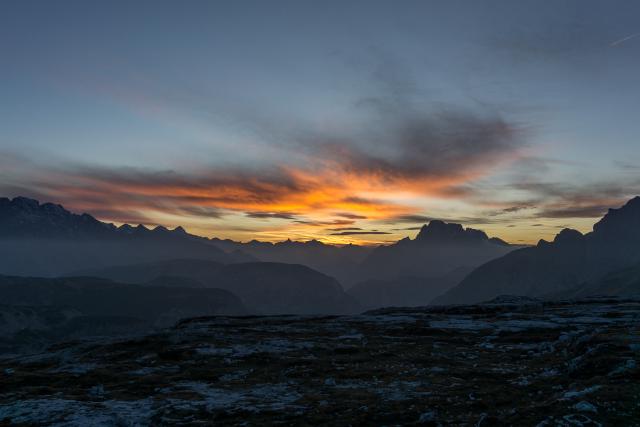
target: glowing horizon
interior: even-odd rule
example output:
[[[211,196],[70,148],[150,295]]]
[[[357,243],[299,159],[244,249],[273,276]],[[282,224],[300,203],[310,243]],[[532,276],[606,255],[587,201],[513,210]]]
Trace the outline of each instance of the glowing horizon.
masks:
[[[640,44],[635,20],[640,7],[632,2],[616,11],[601,3],[574,1],[558,4],[499,1],[460,7],[447,2],[407,1],[402,8],[386,3],[329,2],[322,5],[302,2],[219,4],[195,1],[185,6],[162,2],[129,4],[8,4],[0,17],[0,46],[5,55],[0,75],[2,127],[0,131],[0,196],[24,196],[59,203],[71,210],[89,213],[106,222],[182,226],[194,234],[244,241],[316,240],[337,244],[380,244],[415,235],[416,228],[435,218],[478,229],[512,243],[534,244],[540,239],[550,240],[565,226],[586,233],[605,212],[640,193],[638,135]]]

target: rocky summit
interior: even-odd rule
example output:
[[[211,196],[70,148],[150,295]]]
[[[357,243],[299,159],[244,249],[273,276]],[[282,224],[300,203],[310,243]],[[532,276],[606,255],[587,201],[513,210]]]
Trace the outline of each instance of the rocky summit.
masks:
[[[639,425],[640,415],[640,299],[603,298],[547,303],[531,298],[501,297],[489,303],[465,306],[383,309],[354,316],[309,317],[299,316],[245,317],[207,317],[190,319],[155,334],[110,340],[87,340],[55,344],[45,353],[0,358],[0,424],[75,425],[171,425],[270,424],[395,425],[404,424],[493,426],[500,425],[571,426]]]

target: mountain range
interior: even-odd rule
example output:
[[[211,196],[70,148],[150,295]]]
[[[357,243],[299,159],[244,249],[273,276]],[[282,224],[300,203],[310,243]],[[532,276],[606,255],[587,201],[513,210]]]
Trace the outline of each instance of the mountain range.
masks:
[[[92,273],[120,265],[169,263],[179,259],[224,264],[266,262],[304,265],[332,277],[351,289],[349,295],[364,301],[369,309],[396,303],[423,305],[458,282],[469,271],[483,262],[511,251],[514,247],[498,239],[490,239],[481,231],[439,221],[432,221],[421,229],[414,240],[407,238],[388,246],[372,247],[352,245],[338,246],[325,244],[315,240],[304,242],[285,241],[273,243],[254,240],[246,243],[197,236],[187,233],[181,226],[171,230],[161,226],[150,229],[142,225],[132,226],[128,224],[118,226],[100,221],[88,214],[75,214],[56,204],[44,203],[22,197],[0,199],[0,273],[10,275],[53,277]],[[288,306],[304,311],[308,309],[296,304]],[[344,309],[333,307],[329,312],[338,312]],[[259,269],[255,264],[242,269]],[[261,305],[250,303],[255,309]],[[185,284],[185,276],[179,282]],[[203,281],[212,281],[210,276]],[[346,300],[352,297],[341,295]]]
[[[433,220],[422,227],[414,239],[405,238],[394,244],[376,247],[363,261],[357,271],[361,280],[347,291],[356,297],[369,309],[391,306],[416,306],[428,304],[431,300],[454,286],[475,268],[490,260],[497,258],[519,248],[496,238],[490,238],[482,231],[463,227],[459,224]]]
[[[142,225],[134,227],[127,224],[117,227],[112,224],[102,222],[87,214],[78,215],[70,212],[61,206],[50,203],[41,204],[35,200],[19,197],[12,199],[0,198],[0,273],[10,275],[54,277],[73,274],[81,270],[137,262],[146,262],[184,258],[204,259],[227,263],[255,261],[253,257],[240,253],[228,253],[211,244],[207,239],[188,234],[181,227],[171,230],[161,226],[149,229]]]
[[[69,296],[69,284],[87,300],[103,298],[99,292],[108,292],[107,302],[114,295],[131,295],[144,312],[145,294],[161,295],[166,300],[151,303],[175,313],[188,312],[193,306],[189,299],[211,291],[229,293],[228,311],[259,314],[337,314],[387,306],[475,303],[488,300],[504,294],[544,298],[572,298],[603,294],[628,295],[638,293],[640,286],[640,196],[618,209],[612,209],[586,234],[565,228],[550,242],[542,240],[533,247],[516,246],[488,236],[482,231],[436,220],[424,225],[414,239],[406,238],[389,245],[374,247],[328,245],[317,241],[272,243],[255,241],[244,243],[192,235],[180,227],[170,230],[161,226],[150,229],[144,226],[116,225],[102,222],[87,214],[75,214],[58,205],[20,197],[0,200],[0,269],[4,282],[21,283],[28,297],[18,301],[14,295],[3,300],[25,307],[31,298],[43,305],[37,294],[45,289],[56,289]],[[64,299],[50,299],[48,305],[75,306]]]

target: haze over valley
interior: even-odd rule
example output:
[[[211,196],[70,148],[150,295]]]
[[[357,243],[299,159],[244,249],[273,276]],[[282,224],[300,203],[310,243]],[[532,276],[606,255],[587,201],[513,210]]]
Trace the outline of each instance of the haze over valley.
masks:
[[[596,296],[632,296],[638,292],[637,270],[640,260],[640,198],[634,198],[620,208],[611,209],[594,227],[594,231],[585,235],[575,230],[564,229],[550,242],[542,240],[535,246],[512,245],[498,238],[490,238],[482,231],[435,219],[422,226],[413,239],[408,237],[391,244],[376,246],[336,246],[315,241],[299,242],[288,240],[276,243],[253,241],[245,243],[191,235],[181,227],[170,229],[160,226],[151,229],[141,225],[115,225],[101,221],[87,214],[72,213],[60,205],[17,197],[0,199],[0,268],[3,273],[3,302],[7,307],[26,306],[72,309],[85,316],[124,316],[151,326],[164,325],[188,317],[224,314],[355,314],[365,310],[394,306],[425,306],[431,304],[456,304],[481,303],[505,294],[547,299]],[[198,298],[211,299],[209,304]]]

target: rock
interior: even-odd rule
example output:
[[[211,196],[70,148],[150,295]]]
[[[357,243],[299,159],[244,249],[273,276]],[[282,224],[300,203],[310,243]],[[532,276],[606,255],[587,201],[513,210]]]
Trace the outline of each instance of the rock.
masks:
[[[586,401],[581,401],[573,406],[573,408],[581,412],[588,412],[597,413],[598,411],[596,407],[592,404]]]
[[[61,342],[43,352],[0,358],[0,373],[15,369],[11,376],[4,376],[0,390],[0,425],[159,425],[199,424],[370,425],[523,425],[556,426],[586,425],[637,425],[637,383],[632,372],[628,381],[605,374],[614,368],[630,364],[629,342],[640,335],[640,303],[612,300],[545,302],[543,310],[532,311],[523,305],[484,305],[390,309],[352,316],[293,316],[203,317],[186,320],[171,328],[133,337]],[[581,373],[568,373],[568,361],[579,358]],[[344,342],[357,341],[358,346],[348,351],[336,351]],[[552,343],[556,351],[539,354]],[[479,345],[490,341],[494,348],[481,349]]]

